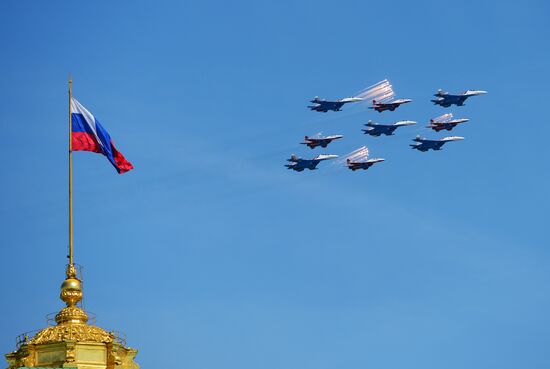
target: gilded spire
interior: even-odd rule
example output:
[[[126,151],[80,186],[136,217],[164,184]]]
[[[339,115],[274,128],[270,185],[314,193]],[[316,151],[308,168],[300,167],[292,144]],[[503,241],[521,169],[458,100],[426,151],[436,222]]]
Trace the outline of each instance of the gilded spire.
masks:
[[[75,305],[82,300],[83,294],[81,281],[77,278],[75,265],[71,263],[67,266],[66,277],[61,286],[60,298],[66,303],[66,307],[61,310],[55,317],[55,319],[58,325],[65,324],[86,324],[88,320],[87,314],[80,308]]]
[[[44,329],[37,333],[29,343],[37,345],[53,343],[57,342],[76,341],[112,343],[114,339],[113,335],[96,326],[87,324],[88,320],[88,316],[84,310],[76,305],[83,299],[82,282],[77,275],[77,271],[73,263],[69,263],[66,270],[66,278],[62,283],[60,289],[60,299],[65,302],[66,306],[55,315],[56,326],[51,326]]]

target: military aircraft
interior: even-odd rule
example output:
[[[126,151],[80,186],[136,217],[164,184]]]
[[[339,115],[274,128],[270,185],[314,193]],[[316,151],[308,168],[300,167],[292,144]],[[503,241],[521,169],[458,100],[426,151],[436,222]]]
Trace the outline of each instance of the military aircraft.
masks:
[[[399,121],[392,124],[380,124],[376,123],[370,120],[364,125],[370,128],[362,129],[363,132],[372,136],[378,137],[383,134],[389,136],[393,135],[395,130],[400,127],[404,126],[413,125],[417,123],[413,121]]]
[[[454,104],[458,106],[463,106],[466,99],[472,96],[487,94],[487,91],[477,90],[468,90],[462,93],[456,94],[451,94],[440,89],[434,95],[438,99],[431,100],[435,105],[439,105],[443,107],[449,107]]]
[[[343,138],[345,136],[341,135],[333,135],[325,136],[319,135],[315,137],[304,136],[304,141],[306,141],[300,144],[304,144],[313,149],[318,146],[321,146],[322,148],[326,148],[332,141]]]
[[[328,112],[329,110],[334,111],[341,111],[342,106],[348,103],[363,101],[363,99],[356,97],[349,97],[334,101],[324,100],[326,99],[321,99],[317,96],[313,99],[309,101],[315,105],[308,106],[311,110],[321,112]]]
[[[355,171],[359,169],[367,170],[369,168],[373,165],[377,163],[385,161],[385,159],[381,158],[377,158],[365,160],[352,160],[348,158],[346,161],[347,166],[350,170]]]
[[[378,102],[375,100],[373,100],[373,106],[368,108],[378,111],[380,113],[386,110],[394,111],[396,109],[401,105],[413,101],[410,99],[396,99],[398,100],[394,100],[387,102]]]
[[[442,146],[446,143],[452,141],[464,140],[464,137],[454,136],[445,137],[441,139],[437,140],[429,140],[420,136],[416,136],[416,138],[412,140],[418,143],[409,145],[413,148],[411,149],[416,149],[422,152],[425,152],[431,149],[435,151],[441,150]]]
[[[318,169],[316,167],[321,161],[336,158],[339,156],[337,155],[319,155],[312,159],[305,159],[299,158],[293,154],[290,159],[286,160],[292,163],[284,165],[289,169],[291,169],[300,172],[305,169],[314,170]]]
[[[469,119],[465,118],[453,119],[452,113],[448,113],[450,114],[445,114],[439,117],[431,119],[430,124],[426,127],[432,129],[437,132],[442,130],[446,130],[450,131],[460,123],[464,123],[469,121]]]
[[[349,169],[353,171],[361,169],[366,170],[375,164],[384,161],[385,159],[378,158],[376,159],[368,159],[369,149],[365,146],[363,146],[345,156],[346,160],[346,165]]]

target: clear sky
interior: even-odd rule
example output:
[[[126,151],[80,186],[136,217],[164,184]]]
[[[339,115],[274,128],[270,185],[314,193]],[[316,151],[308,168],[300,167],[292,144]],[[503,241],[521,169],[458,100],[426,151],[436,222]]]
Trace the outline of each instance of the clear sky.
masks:
[[[57,289],[63,280],[67,240],[67,74],[74,74],[74,95],[102,122],[135,170],[119,176],[104,156],[80,152],[74,154],[75,258],[84,268],[86,308],[98,315],[98,326],[127,332],[128,344],[141,350],[136,358],[143,368],[240,369],[423,369],[550,368],[549,163],[550,4],[544,1],[347,1],[92,1],[4,1],[0,2],[0,65],[1,259],[0,349],[4,354],[14,349],[15,335],[45,326],[44,315],[62,308]],[[295,173],[283,167],[290,153],[311,157],[318,153],[299,144],[304,134],[345,134],[325,152],[342,155],[364,145],[386,161],[366,171],[352,172],[333,163],[321,163],[318,171]],[[397,96],[415,100],[394,112],[375,113],[365,105],[347,106],[342,112],[316,113],[306,108],[311,97],[344,98],[384,78],[392,80]],[[448,111],[471,120],[451,133],[466,137],[438,152],[421,153],[408,148],[413,136],[444,137],[423,128],[429,119]],[[429,102],[438,87],[456,93],[470,88],[488,90],[489,95],[471,98],[463,108],[442,109]],[[418,126],[401,128],[392,138],[362,136],[360,129],[370,118],[386,124],[403,118],[418,121]]]

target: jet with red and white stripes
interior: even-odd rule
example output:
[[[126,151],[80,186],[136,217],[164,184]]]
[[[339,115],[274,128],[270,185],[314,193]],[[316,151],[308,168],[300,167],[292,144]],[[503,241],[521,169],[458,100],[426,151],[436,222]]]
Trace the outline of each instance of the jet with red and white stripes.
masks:
[[[459,124],[464,123],[470,120],[466,118],[462,118],[454,119],[452,113],[448,113],[432,119],[430,120],[430,124],[426,127],[432,129],[437,132],[444,130],[450,131],[454,128]]]
[[[369,108],[377,111],[381,113],[382,112],[387,110],[392,111],[396,110],[397,108],[403,104],[409,103],[413,101],[410,99],[396,99],[398,100],[393,100],[386,102],[374,100],[372,101],[373,105]]]
[[[341,135],[334,135],[324,136],[319,134],[313,137],[305,136],[304,138],[304,142],[300,143],[306,145],[312,149],[316,147],[321,146],[322,148],[326,148],[332,141],[343,138],[345,136]]]

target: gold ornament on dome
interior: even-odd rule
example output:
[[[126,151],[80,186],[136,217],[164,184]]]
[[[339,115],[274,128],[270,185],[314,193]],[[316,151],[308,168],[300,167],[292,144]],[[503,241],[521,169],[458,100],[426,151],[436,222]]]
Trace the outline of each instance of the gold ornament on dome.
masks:
[[[37,345],[42,344],[64,342],[70,341],[77,342],[113,343],[115,336],[96,326],[80,324],[71,324],[69,325],[60,325],[48,327],[40,331],[28,343]]]
[[[86,323],[88,320],[88,315],[81,309],[74,306],[70,306],[63,309],[55,316],[55,320],[58,324],[69,323]]]

